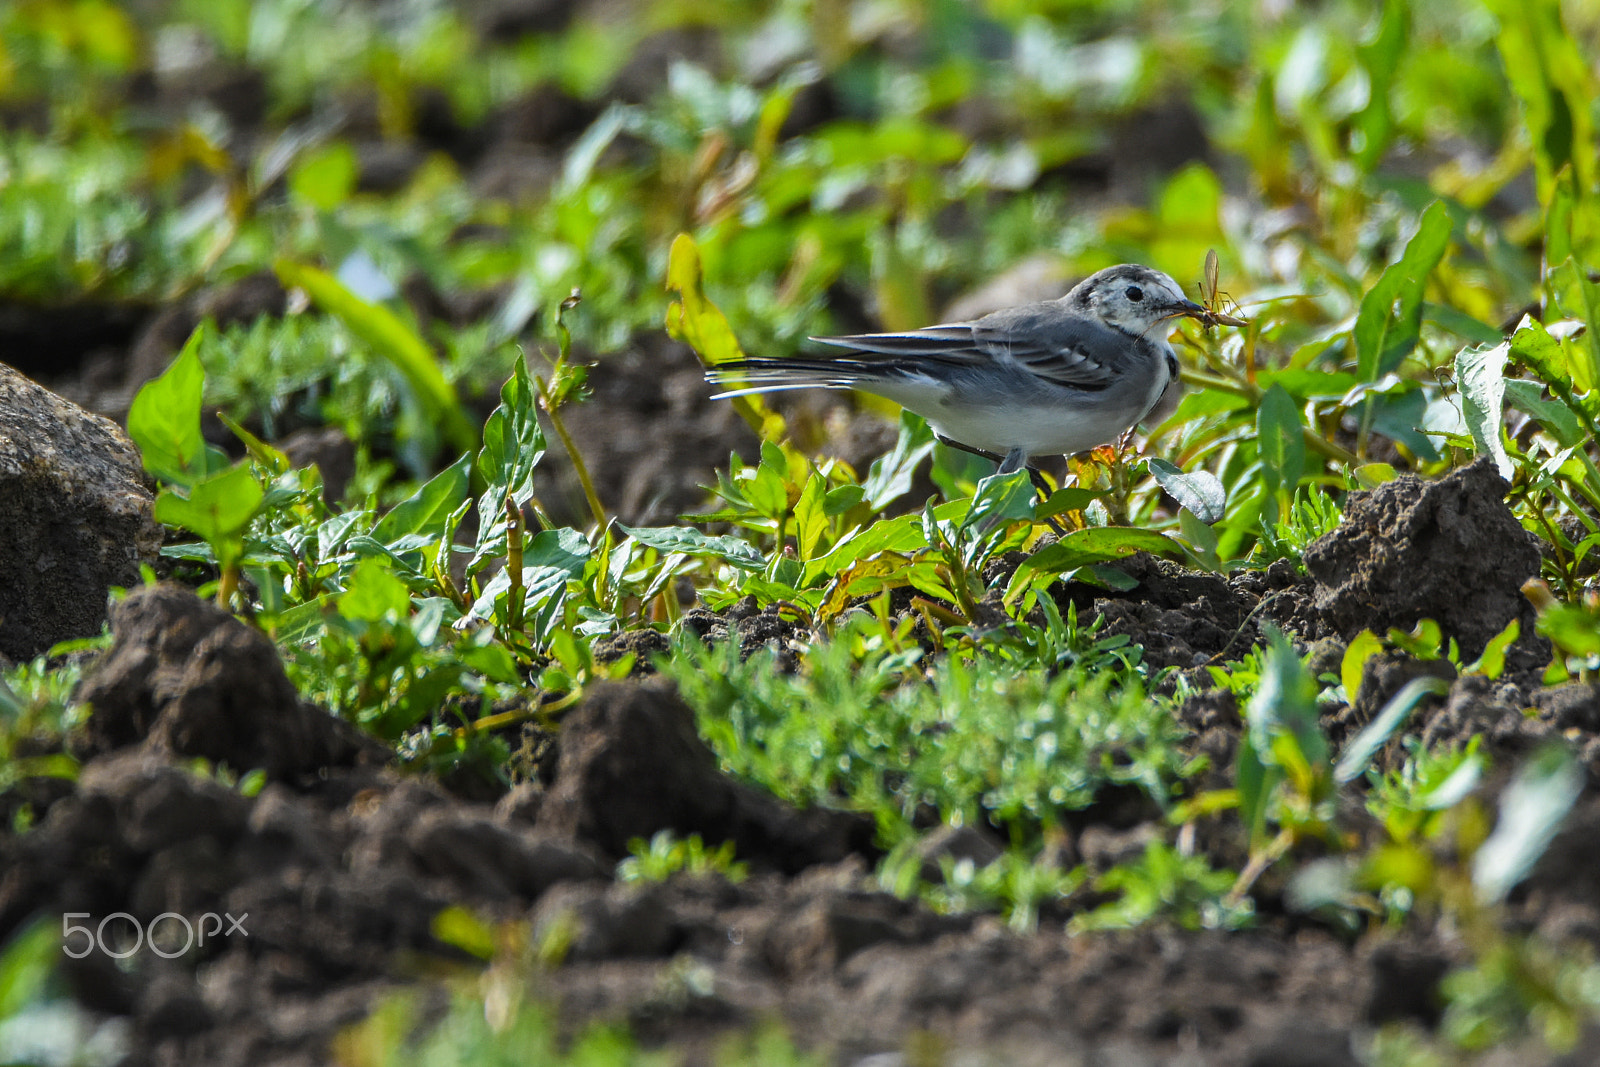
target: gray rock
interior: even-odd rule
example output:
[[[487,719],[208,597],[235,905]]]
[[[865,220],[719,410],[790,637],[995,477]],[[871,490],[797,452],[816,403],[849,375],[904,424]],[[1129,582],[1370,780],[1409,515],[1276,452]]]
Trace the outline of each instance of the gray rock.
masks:
[[[18,659],[30,658],[65,640],[98,634],[105,620],[108,588],[138,583],[140,563],[154,563],[163,535],[153,516],[153,494],[133,444],[115,423],[87,412],[0,363],[0,501],[0,556],[6,570],[0,580],[0,654]]]

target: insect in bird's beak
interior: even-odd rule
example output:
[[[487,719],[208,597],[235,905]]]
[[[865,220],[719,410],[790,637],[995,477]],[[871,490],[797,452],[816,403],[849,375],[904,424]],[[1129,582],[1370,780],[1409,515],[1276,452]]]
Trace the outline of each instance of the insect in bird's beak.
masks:
[[[1175,306],[1173,316],[1191,316],[1208,328],[1220,325],[1239,327],[1250,325],[1248,320],[1242,319],[1188,300]]]
[[[1217,310],[1220,295],[1218,287],[1219,273],[1219,258],[1215,248],[1208,250],[1204,263],[1205,278],[1200,285],[1201,293],[1206,302],[1204,306],[1197,305],[1201,313],[1191,313],[1207,329],[1220,325],[1240,327],[1249,325],[1248,321]]]

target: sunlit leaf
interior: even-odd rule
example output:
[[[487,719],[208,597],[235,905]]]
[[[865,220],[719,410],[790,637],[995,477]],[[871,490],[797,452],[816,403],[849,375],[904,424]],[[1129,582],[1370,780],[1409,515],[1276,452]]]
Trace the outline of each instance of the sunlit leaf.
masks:
[[[1566,747],[1554,744],[1539,751],[1518,769],[1500,797],[1499,817],[1493,832],[1472,858],[1472,880],[1480,899],[1490,904],[1500,901],[1526,876],[1551,841],[1584,787],[1584,769]]]
[[[1391,698],[1379,712],[1345,747],[1335,768],[1334,774],[1337,781],[1346,782],[1353,780],[1365,772],[1373,756],[1404,723],[1418,704],[1428,696],[1441,696],[1449,692],[1450,685],[1444,679],[1433,676],[1423,676],[1411,679]]]
[[[1417,230],[1399,260],[1390,265],[1362,299],[1354,330],[1358,375],[1363,382],[1370,382],[1394,369],[1414,347],[1419,337],[1423,294],[1427,279],[1442,258],[1451,233],[1451,220],[1443,201],[1435,201],[1420,217]]]
[[[477,435],[452,386],[445,377],[433,350],[414,328],[386,307],[359,299],[327,271],[308,265],[280,259],[274,267],[283,284],[303,289],[318,306],[341,320],[352,332],[398,370],[456,448],[465,451],[477,446]]]
[[[1212,473],[1203,469],[1188,473],[1161,458],[1149,457],[1146,463],[1152,475],[1165,491],[1203,523],[1212,524],[1222,519],[1226,502],[1226,492],[1219,479]]]

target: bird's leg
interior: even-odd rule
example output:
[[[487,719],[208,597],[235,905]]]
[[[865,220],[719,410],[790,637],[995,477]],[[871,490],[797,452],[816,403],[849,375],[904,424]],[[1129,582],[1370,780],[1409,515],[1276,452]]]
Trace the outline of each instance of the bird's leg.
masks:
[[[999,454],[969,446],[942,435],[936,435],[936,440],[948,447],[998,463],[1004,458]]]
[[[998,454],[970,446],[941,435],[936,435],[937,440],[948,447],[990,460],[1000,465],[996,473],[1011,473],[1019,469],[1027,469],[1032,483],[1039,493],[1041,501],[1048,499],[1050,491],[1041,471],[1032,465],[1024,465],[1027,457],[1020,449],[1015,449],[1003,457]],[[1059,537],[1067,532],[1053,518],[1048,517],[1043,520]],[[1017,464],[1007,469],[1015,456]]]
[[[1023,469],[1026,464],[1027,454],[1022,448],[1014,448],[1007,453],[995,473],[1002,475],[1011,474]]]

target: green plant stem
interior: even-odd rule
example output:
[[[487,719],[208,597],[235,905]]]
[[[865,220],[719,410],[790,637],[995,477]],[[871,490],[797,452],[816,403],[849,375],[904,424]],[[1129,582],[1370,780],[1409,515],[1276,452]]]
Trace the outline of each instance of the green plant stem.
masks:
[[[239,569],[236,564],[228,564],[221,569],[216,595],[216,603],[225,610],[232,610],[231,606],[236,595],[238,587]]]
[[[513,631],[519,630],[522,626],[525,591],[523,584],[523,527],[520,511],[508,493],[505,503],[507,518],[507,556],[506,567],[510,586],[507,599],[507,627]]]
[[[544,409],[549,417],[571,460],[597,528],[604,530],[608,524],[604,510],[599,500],[591,477],[581,454],[566,428],[557,408],[550,398],[547,385],[542,377],[534,376],[534,383]]]

